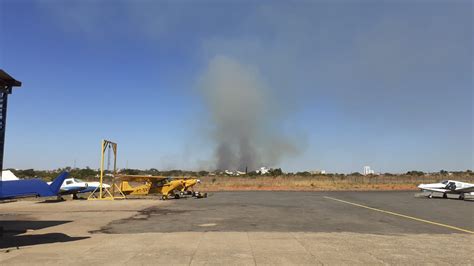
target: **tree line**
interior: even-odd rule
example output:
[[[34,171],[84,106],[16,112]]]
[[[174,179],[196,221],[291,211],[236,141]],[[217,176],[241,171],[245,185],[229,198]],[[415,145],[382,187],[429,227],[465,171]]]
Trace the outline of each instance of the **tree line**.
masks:
[[[100,172],[99,169],[94,169],[87,167],[82,169],[76,168],[66,167],[53,170],[44,170],[26,169],[22,170],[14,169],[6,169],[13,172],[18,178],[30,178],[39,177],[47,180],[51,180],[63,171],[68,171],[72,177],[80,179],[90,180],[98,177]],[[225,176],[225,172],[219,171],[212,172],[201,170],[203,171],[173,170],[159,170],[155,168],[148,169],[120,169],[119,174],[130,175],[141,175],[164,176],[194,176],[199,177],[213,175]],[[292,172],[284,173],[281,168],[276,168],[263,175],[254,171],[239,175],[240,177],[275,176],[304,176],[311,177],[324,176],[333,177],[356,176],[362,176],[362,174],[358,172],[354,172],[349,174],[337,173],[328,173],[324,174],[318,173],[312,173],[307,171],[297,172]],[[402,174],[395,174],[389,173],[379,174],[382,176],[425,176],[423,175],[456,176],[464,175],[474,176],[473,170],[459,171],[451,171],[441,170],[435,173],[426,173],[422,171],[413,170]],[[110,173],[110,171],[106,171],[106,173]]]

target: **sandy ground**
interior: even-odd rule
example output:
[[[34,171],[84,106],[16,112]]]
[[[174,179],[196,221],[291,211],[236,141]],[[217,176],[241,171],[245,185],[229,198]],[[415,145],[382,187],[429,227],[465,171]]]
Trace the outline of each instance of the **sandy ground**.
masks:
[[[329,175],[309,176],[300,176],[297,175],[293,176],[213,176],[199,177],[202,182],[197,189],[204,191],[251,191],[255,190],[266,191],[382,191],[395,191],[418,190],[417,186],[422,183],[433,183],[448,178],[445,176],[409,176],[405,175],[399,176],[333,176]],[[468,175],[456,177],[457,180],[474,183],[474,176]]]
[[[163,264],[186,265],[224,264],[237,265],[278,264],[328,264],[332,265],[351,264],[473,264],[474,240],[474,211],[473,202],[452,200],[414,198],[412,192],[354,192],[350,193],[292,192],[224,192],[211,194],[207,199],[187,199],[164,201],[150,199],[110,201],[70,201],[55,203],[41,203],[37,201],[22,201],[0,204],[0,222],[6,229],[0,245],[0,265],[40,265],[63,264],[82,265],[87,263],[140,265]],[[413,220],[336,201],[331,198],[352,202],[466,230],[465,232],[434,224]]]
[[[200,191],[207,192],[230,191],[312,191],[316,192],[327,191],[409,191],[407,190],[415,191],[419,190],[415,185],[411,184],[359,184],[355,185],[346,184],[342,185],[340,184],[332,185],[316,186],[318,185],[310,186],[301,186],[283,185],[279,186],[263,185],[247,185],[237,184],[235,185],[214,185],[200,186]]]

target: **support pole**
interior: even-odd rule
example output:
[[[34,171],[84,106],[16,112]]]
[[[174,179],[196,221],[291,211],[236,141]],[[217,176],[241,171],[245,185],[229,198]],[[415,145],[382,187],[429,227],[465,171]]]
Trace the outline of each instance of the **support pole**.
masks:
[[[103,197],[102,191],[103,183],[104,166],[104,162],[105,144],[105,140],[102,140],[101,157],[101,161],[100,178],[99,196],[99,199],[102,199]]]
[[[8,87],[5,91],[1,92],[2,96],[0,99],[1,103],[0,102],[1,107],[0,128],[0,196],[3,192],[2,182],[3,178],[3,165],[4,151],[5,135],[6,121],[7,107],[8,91],[12,91]]]
[[[88,200],[105,200],[124,199],[126,198],[120,188],[116,185],[115,180],[115,176],[117,172],[117,144],[108,140],[102,140],[101,149],[100,175],[99,188],[97,188],[89,195]],[[103,187],[104,185],[104,176],[105,152],[109,149],[109,158],[113,151],[114,159],[114,166],[112,177],[112,191],[108,188]],[[114,195],[116,191],[120,193],[119,197]],[[97,198],[95,195],[96,192],[99,192],[99,196]],[[106,168],[110,171],[109,167]]]
[[[113,144],[112,146],[114,154],[114,165],[113,178],[112,191],[112,195],[115,195],[115,189],[116,185],[115,180],[116,182],[115,177],[117,173],[117,150],[118,146],[117,144]]]
[[[3,169],[4,148],[5,138],[6,121],[7,111],[8,94],[11,92],[11,88],[9,88],[5,91],[1,92],[2,96],[0,100],[1,109],[0,126],[0,171],[4,170]]]

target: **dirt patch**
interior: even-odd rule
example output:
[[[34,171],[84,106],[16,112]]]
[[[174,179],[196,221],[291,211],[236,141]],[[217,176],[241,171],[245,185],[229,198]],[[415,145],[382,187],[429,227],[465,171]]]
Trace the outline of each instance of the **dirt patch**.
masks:
[[[262,176],[252,176],[248,175],[234,176],[217,175],[193,177],[200,179],[202,182],[194,187],[195,190],[205,192],[228,191],[329,191],[414,191],[418,190],[417,186],[422,183],[433,183],[447,178],[447,176],[441,175],[358,175],[324,174],[314,175],[298,175]],[[136,196],[128,195],[127,200],[138,199],[159,199],[162,195],[154,194],[156,195]],[[465,174],[454,177],[458,180],[471,183],[474,182],[474,174]],[[185,176],[189,178],[193,176]]]
[[[227,186],[225,185],[207,185],[200,187],[200,190],[205,192],[226,191],[415,191],[419,189],[417,187],[410,184],[346,184],[342,185],[336,184],[332,186],[328,185],[322,186],[288,186],[281,185],[277,186],[265,185],[251,186],[243,184],[241,185],[236,184]]]
[[[395,191],[418,190],[417,186],[422,183],[433,183],[447,177],[436,175],[423,175],[419,176],[409,175],[370,175],[366,176],[358,175],[344,175],[330,174],[328,175],[310,175],[306,176],[298,175],[266,176],[214,176],[200,177],[202,183],[196,187],[197,190],[204,191]],[[457,178],[466,182],[474,182],[474,176],[467,175]]]
[[[174,216],[179,214],[186,213],[193,210],[181,210],[162,208],[154,207],[151,207],[138,211],[138,213],[130,217],[118,220],[113,221],[107,225],[102,227],[98,230],[88,231],[92,234],[99,233],[104,233],[108,234],[110,233],[114,233],[112,228],[117,225],[126,224],[132,222],[137,223],[135,222],[145,221],[149,220],[152,216]]]

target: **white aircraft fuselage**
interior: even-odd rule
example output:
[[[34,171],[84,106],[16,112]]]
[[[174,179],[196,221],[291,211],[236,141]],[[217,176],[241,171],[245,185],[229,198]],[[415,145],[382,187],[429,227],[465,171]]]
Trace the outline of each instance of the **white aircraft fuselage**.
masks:
[[[60,188],[60,194],[63,195],[82,193],[92,192],[100,186],[100,182],[85,182],[79,179],[75,178],[66,178]],[[103,183],[103,188],[110,188],[110,185]]]
[[[431,198],[433,193],[443,193],[443,198],[447,198],[447,194],[455,194],[459,195],[459,199],[464,200],[466,195],[474,195],[474,184],[452,180],[445,180],[438,183],[425,184],[421,184],[417,187],[421,190],[431,192],[429,196]]]

